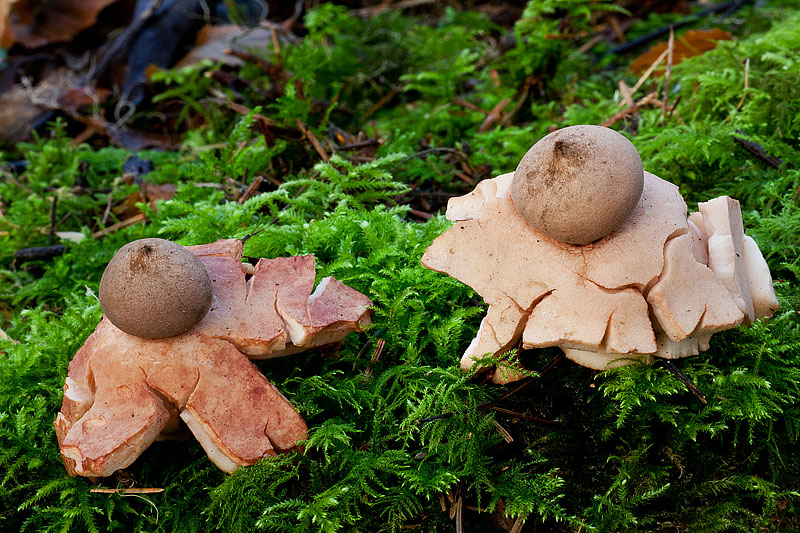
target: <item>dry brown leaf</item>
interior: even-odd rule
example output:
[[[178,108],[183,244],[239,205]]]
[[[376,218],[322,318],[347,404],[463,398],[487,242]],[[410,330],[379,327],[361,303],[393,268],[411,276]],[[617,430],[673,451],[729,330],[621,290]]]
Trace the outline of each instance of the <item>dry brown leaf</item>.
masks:
[[[0,48],[7,48],[14,44],[14,37],[11,29],[10,18],[11,6],[18,0],[0,0]]]
[[[37,48],[52,43],[69,41],[81,31],[92,26],[96,22],[98,14],[106,7],[117,0],[54,0],[47,2],[43,2],[35,0],[20,0],[15,2],[10,17],[14,39],[27,48]]]
[[[252,49],[266,49],[272,45],[271,32],[264,28],[247,28],[235,25],[206,25],[199,32],[194,48],[177,63],[176,67],[183,67],[194,64],[206,59],[232,66],[240,66],[244,64],[243,60],[225,52],[229,49],[235,49],[246,52]]]
[[[156,210],[156,204],[157,200],[168,200],[175,196],[177,185],[169,183],[161,184],[155,184],[147,182],[142,182],[140,186],[140,190],[130,194],[121,205],[114,208],[113,212],[122,219],[126,219],[141,213],[137,203],[148,203],[151,208]]]
[[[716,47],[719,40],[731,40],[732,36],[729,32],[716,28],[711,30],[689,30],[674,42],[672,65],[676,65],[686,58],[700,55]],[[641,74],[667,49],[668,43],[664,41],[652,47],[633,62],[630,68],[634,73]],[[665,69],[662,65],[656,69],[654,75],[659,76],[664,75]]]
[[[20,85],[15,85],[0,96],[0,142],[11,144],[24,140],[28,134],[30,126],[49,111],[34,104],[31,100],[26,89]]]

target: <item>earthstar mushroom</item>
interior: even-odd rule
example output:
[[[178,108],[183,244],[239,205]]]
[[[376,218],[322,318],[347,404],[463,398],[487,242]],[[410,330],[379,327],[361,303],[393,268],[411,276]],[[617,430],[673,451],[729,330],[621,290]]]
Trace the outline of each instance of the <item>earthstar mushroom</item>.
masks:
[[[581,233],[581,226],[592,227],[597,214],[563,225],[580,245],[558,239],[547,221],[538,230],[532,222],[555,213],[570,212],[573,219],[582,217],[573,210],[572,195],[559,193],[559,175],[553,175],[554,169],[564,173],[563,182],[580,193],[581,187],[593,193],[604,178],[586,171],[587,151],[574,144],[581,140],[590,144],[592,156],[605,161],[599,168],[608,171],[629,166],[628,141],[614,140],[625,149],[598,151],[596,147],[622,136],[605,128],[586,126],[562,129],[547,136],[528,152],[516,172],[480,182],[472,193],[449,200],[446,216],[455,224],[433,242],[422,257],[423,266],[451,275],[474,288],[490,306],[476,336],[462,357],[462,368],[471,368],[487,353],[500,354],[520,344],[524,348],[561,347],[569,359],[600,370],[638,360],[651,361],[653,356],[673,358],[694,355],[707,348],[712,334],[758,318],[771,316],[778,307],[768,269],[754,241],[744,239],[738,202],[725,196],[706,203],[687,221],[687,207],[676,186],[644,171],[641,193],[626,218],[610,233]],[[518,193],[520,181],[535,192],[541,183],[552,180],[550,189],[544,188],[545,199]],[[494,381],[503,382],[519,378],[516,372],[496,372]],[[576,168],[571,168],[566,153],[577,154]],[[569,139],[568,147],[558,147],[558,139]],[[617,161],[615,153],[623,154],[626,161]],[[558,165],[550,163],[560,150]],[[636,167],[625,170],[633,176]],[[622,205],[631,200],[624,194]]]
[[[212,287],[212,301],[207,314],[189,330],[179,335],[163,338],[143,338],[123,332],[105,316],[70,362],[61,409],[54,424],[62,457],[69,474],[94,477],[106,476],[131,464],[154,440],[171,437],[183,421],[218,467],[227,472],[297,446],[306,437],[306,424],[289,401],[263,376],[248,358],[276,357],[339,341],[352,331],[359,331],[370,322],[370,299],[332,278],[325,278],[311,296],[316,264],[312,256],[263,259],[252,269],[242,263],[242,242],[234,239],[185,248],[205,268]]]

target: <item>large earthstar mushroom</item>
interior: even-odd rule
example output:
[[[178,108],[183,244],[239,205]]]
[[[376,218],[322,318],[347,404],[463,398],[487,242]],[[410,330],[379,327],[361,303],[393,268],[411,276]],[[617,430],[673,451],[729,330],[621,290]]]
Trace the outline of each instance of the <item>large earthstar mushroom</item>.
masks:
[[[501,354],[520,344],[524,348],[560,347],[568,358],[584,366],[602,370],[637,360],[650,362],[653,356],[672,358],[694,355],[708,348],[711,334],[771,315],[778,307],[767,266],[755,242],[744,235],[738,202],[725,196],[705,203],[687,221],[687,207],[676,186],[644,170],[634,146],[618,132],[598,126],[572,126],[552,133],[535,144],[521,161],[515,172],[480,182],[472,193],[449,200],[446,216],[455,224],[432,243],[421,260],[424,266],[450,275],[473,287],[490,306],[478,332],[461,359],[462,368],[469,369],[487,354]],[[518,379],[516,371],[495,372],[496,383]]]
[[[369,298],[332,278],[324,278],[313,293],[316,266],[313,256],[261,259],[255,267],[242,262],[242,242],[234,239],[185,248],[159,239],[145,239],[122,248],[112,261],[101,282],[101,302],[106,315],[69,364],[62,406],[54,424],[62,456],[69,475],[103,477],[131,464],[154,440],[171,436],[183,420],[216,465],[227,472],[290,449],[306,437],[306,424],[291,404],[247,358],[266,358],[300,352],[312,347],[341,341],[345,336],[369,323]]]

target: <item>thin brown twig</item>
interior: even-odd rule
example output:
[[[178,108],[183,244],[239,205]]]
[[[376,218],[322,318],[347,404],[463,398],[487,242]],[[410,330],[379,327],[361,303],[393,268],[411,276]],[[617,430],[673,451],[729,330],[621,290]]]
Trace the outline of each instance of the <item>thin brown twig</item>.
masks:
[[[695,396],[702,404],[708,404],[706,396],[699,388],[692,383],[686,375],[682,373],[672,361],[667,359],[664,364]]]
[[[599,125],[609,127],[625,117],[634,113],[644,106],[658,102],[660,104],[657,100],[657,92],[652,92],[635,102],[633,106],[624,109],[616,113]]]
[[[510,444],[515,440],[508,430],[495,420],[491,420],[497,431],[503,438],[505,442]]]
[[[493,406],[489,409],[502,413],[507,414],[511,416],[533,422],[547,424],[553,424],[558,422],[558,420],[550,420],[538,417],[531,416],[529,415],[501,407],[497,406]]]
[[[470,110],[482,113],[487,116],[489,112],[470,102],[462,98],[458,97],[452,97],[451,102],[455,104]]]
[[[506,126],[510,125],[511,120],[521,108],[527,98],[528,97],[533,80],[529,78],[524,85],[522,90],[519,93],[519,97],[516,101],[514,107],[507,113],[503,117],[501,121],[501,125]]]
[[[50,214],[50,224],[49,239],[51,245],[55,239],[56,225],[57,208],[58,200],[58,195],[57,193],[53,195],[53,199]]]
[[[271,39],[272,39],[273,51],[274,51],[276,64],[280,67],[282,64],[282,58],[280,46],[277,34],[274,27],[270,27]]]
[[[624,32],[619,22],[615,16],[609,17],[609,21],[613,31],[616,36],[618,41],[623,44],[627,42]]]
[[[257,175],[252,181],[242,195],[238,200],[238,204],[243,204],[255,194],[264,180],[264,177],[261,175]]]
[[[144,214],[141,213],[134,216],[108,227],[93,233],[93,238],[98,239],[116,231],[142,222],[146,219]]]
[[[305,137],[309,140],[316,151],[323,161],[327,162],[330,160],[330,156],[326,153],[319,141],[311,130],[298,118],[294,119],[296,124]]]
[[[572,54],[573,56],[582,54],[587,52],[604,39],[603,33],[601,32],[592,37],[590,40],[585,43]]]
[[[663,105],[661,115],[661,123],[664,123],[666,116],[666,111],[668,106],[668,102],[670,86],[670,82],[673,58],[674,44],[674,31],[673,27],[670,27],[669,37],[667,51],[668,51],[665,77]]]
[[[118,494],[122,495],[129,494],[147,494],[162,493],[166,489],[160,488],[120,488],[116,489],[106,488],[94,488],[89,491],[91,493],[114,494]]]
[[[393,89],[385,94],[374,104],[367,110],[363,118],[366,119],[381,108],[393,98],[398,92]]]
[[[380,140],[374,138],[370,138],[363,141],[356,142],[343,145],[335,147],[338,150],[355,150],[378,145],[382,144]]]
[[[736,111],[739,111],[745,100],[748,92],[749,86],[749,73],[750,59],[749,57],[745,60],[744,83],[744,87],[743,94],[739,102],[736,107]]]
[[[647,80],[658,66],[666,57],[668,53],[668,50],[664,50],[652,64],[648,68],[637,81],[631,89],[631,96],[635,95],[638,90]]]
[[[510,102],[509,98],[504,98],[494,106],[494,107],[488,114],[478,129],[479,132],[485,132],[489,130],[491,126],[499,121],[502,111]]]

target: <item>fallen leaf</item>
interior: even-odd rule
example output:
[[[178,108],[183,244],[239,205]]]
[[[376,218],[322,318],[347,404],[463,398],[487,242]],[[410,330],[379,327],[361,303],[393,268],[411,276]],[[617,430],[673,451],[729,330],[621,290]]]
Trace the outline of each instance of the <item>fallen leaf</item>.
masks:
[[[15,3],[18,0],[2,0],[0,3],[0,49],[10,47],[14,42],[14,37],[11,28],[10,19],[11,5]]]
[[[241,66],[245,62],[241,59],[225,52],[229,49],[234,49],[246,52],[252,49],[265,49],[272,44],[271,32],[263,28],[247,28],[236,25],[206,25],[199,32],[194,48],[176,64],[178,68],[194,64],[207,59],[230,66]]]
[[[39,0],[15,0],[14,4],[11,9],[10,19],[13,33],[13,38],[27,48],[36,48],[59,42],[68,42],[81,31],[92,26],[96,22],[98,14],[106,7],[117,0],[53,0],[46,2]]]
[[[177,185],[169,183],[161,184],[155,184],[143,181],[140,185],[140,190],[132,193],[127,197],[121,205],[113,209],[113,212],[122,219],[126,219],[141,213],[141,210],[137,207],[136,203],[148,203],[151,208],[156,210],[156,204],[157,200],[168,200],[175,196],[177,189]]]
[[[689,30],[680,37],[676,39],[674,43],[672,65],[679,64],[683,59],[699,55],[715,48],[718,41],[731,40],[732,36],[729,32],[717,28],[709,30]],[[635,60],[629,68],[635,73],[640,74],[650,67],[667,48],[669,44],[665,41],[655,45]],[[665,62],[654,71],[655,76],[663,75],[665,71]]]
[[[0,95],[0,142],[11,144],[24,140],[28,135],[31,124],[36,122],[50,111],[34,104],[31,100],[25,87],[19,85],[15,85]]]

